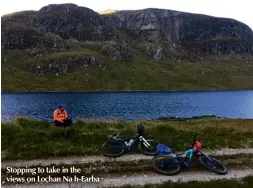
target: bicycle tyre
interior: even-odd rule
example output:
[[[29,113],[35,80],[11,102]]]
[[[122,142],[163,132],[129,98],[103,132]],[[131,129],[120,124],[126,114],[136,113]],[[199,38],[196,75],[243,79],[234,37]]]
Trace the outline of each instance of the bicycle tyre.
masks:
[[[200,157],[198,158],[201,165],[202,166],[204,167],[210,171],[211,171],[220,175],[224,175],[228,173],[228,169],[227,168],[223,163],[216,159],[210,156],[208,157],[210,158],[218,164],[219,164],[220,167],[222,167],[222,170],[216,169],[207,164],[205,159],[208,159],[206,160],[210,161],[207,157],[206,155],[200,155],[202,156],[198,156]]]
[[[141,142],[138,143],[138,148],[141,152],[143,154],[149,156],[153,156],[158,154],[157,149],[157,145],[160,143],[154,140],[150,139],[151,140],[146,140],[152,147],[152,149],[150,150],[144,146],[145,145]],[[155,146],[153,147],[154,146],[150,143],[155,143]]]
[[[118,141],[112,140],[105,142],[102,146],[102,152],[104,156],[109,157],[115,157],[113,158],[119,157],[125,154],[125,147],[123,143]],[[112,153],[110,153],[106,152],[105,149],[107,145],[111,148],[109,149],[116,151]]]
[[[181,172],[182,169],[179,162],[173,157],[169,155],[163,154],[159,154],[155,156],[154,156],[152,160],[152,166],[153,170],[160,174],[169,176],[174,175],[175,175]],[[156,165],[156,161],[160,158],[162,157],[165,157],[165,159],[172,160],[172,163],[171,164],[175,165],[176,169],[172,171],[168,171],[170,172],[161,169]]]

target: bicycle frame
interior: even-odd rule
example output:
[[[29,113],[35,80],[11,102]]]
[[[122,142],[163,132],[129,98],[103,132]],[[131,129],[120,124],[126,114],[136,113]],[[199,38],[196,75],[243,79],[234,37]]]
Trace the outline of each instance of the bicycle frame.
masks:
[[[108,139],[114,139],[114,135],[115,136],[120,138],[115,140],[117,140],[123,144],[125,149],[129,151],[128,152],[132,150],[134,146],[136,146],[140,141],[146,148],[150,148],[151,146],[148,142],[143,136],[143,131],[144,127],[141,125],[139,126],[138,127],[138,134],[134,136],[123,139],[119,137],[120,136],[115,134],[113,135],[109,135]],[[133,139],[133,143],[132,140],[131,143],[129,141]]]
[[[160,153],[152,158],[152,166],[155,171],[161,174],[166,175],[174,175],[179,173],[183,169],[191,168],[193,160],[193,155],[194,155],[199,163],[210,171],[214,172],[221,175],[225,175],[228,171],[226,166],[210,155],[203,152],[201,152],[202,146],[201,142],[198,140],[196,140],[196,135],[194,135],[194,138],[192,144],[185,151],[181,152],[177,152],[166,150],[166,147],[160,146],[162,147],[157,147],[157,151]],[[216,164],[219,164],[218,169],[216,165]],[[167,150],[169,147],[171,146],[167,146]],[[173,171],[167,171],[168,169]],[[172,168],[174,169],[169,169]]]
[[[129,146],[125,146],[127,147],[129,151],[139,142],[143,142],[144,144],[144,146],[149,147],[150,147],[150,145],[143,136],[135,135],[137,136],[130,137],[122,140],[122,141],[124,144],[126,140],[127,142],[132,139],[134,139],[134,142]]]
[[[122,140],[122,141],[127,149],[130,151],[138,142],[140,140],[136,139],[138,138],[138,134],[137,136],[130,137]],[[125,144],[126,140],[127,142],[132,139],[133,139],[134,139],[134,141],[130,146],[126,146]]]
[[[197,150],[193,149],[195,148],[191,148],[189,149],[188,149],[182,153],[177,153],[173,155],[174,158],[179,159],[180,162],[179,163],[185,167],[190,167],[192,161],[193,155],[194,154],[195,156],[200,155],[205,155],[205,157],[206,157],[211,161],[212,161],[214,160],[207,155],[209,154],[202,153],[199,149],[198,152],[196,153]],[[185,157],[187,156],[189,157],[188,160],[185,160]],[[180,158],[181,156],[184,160],[183,163]]]
[[[189,157],[189,160],[185,162],[190,163],[192,160],[193,153],[196,151],[192,148],[189,149],[182,153]]]
[[[176,153],[176,156],[173,157],[179,157],[183,156],[185,158],[187,156],[189,157],[188,161],[184,161],[187,162],[189,165],[192,161],[193,156],[194,152],[196,156],[196,151],[193,147],[188,149],[182,153]],[[208,159],[212,161],[212,159],[207,155],[203,153],[199,150],[198,153],[202,155],[205,155]]]

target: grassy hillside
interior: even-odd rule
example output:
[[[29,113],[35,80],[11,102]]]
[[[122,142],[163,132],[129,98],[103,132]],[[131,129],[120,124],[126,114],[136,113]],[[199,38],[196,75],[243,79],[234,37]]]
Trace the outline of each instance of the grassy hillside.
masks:
[[[1,154],[2,160],[18,159],[39,158],[54,156],[83,155],[100,154],[101,145],[107,140],[106,135],[117,133],[124,137],[136,135],[137,124],[142,123],[145,127],[144,136],[147,138],[152,138],[164,144],[171,144],[176,151],[183,150],[190,145],[194,134],[197,133],[198,137],[202,142],[205,149],[232,148],[242,148],[253,147],[253,120],[243,120],[207,118],[201,119],[196,119],[181,121],[146,121],[133,123],[120,121],[107,122],[95,121],[77,121],[73,127],[66,129],[53,127],[49,124],[51,123],[21,118],[17,118],[14,122],[2,123],[1,127],[2,135],[2,150]]]
[[[108,10],[104,11],[100,15],[87,7],[80,7],[74,4],[47,5],[37,11],[23,11],[7,15],[1,17],[2,38],[1,42],[2,46],[2,91],[73,91],[144,90],[228,90],[253,89],[253,56],[252,49],[253,39],[252,30],[246,25],[233,19],[211,17],[206,15],[194,14],[152,8],[132,11],[120,11]],[[173,17],[175,13],[179,15]]]
[[[132,61],[126,62],[111,60],[104,55],[106,46],[99,49],[93,46],[82,48],[76,48],[63,52],[46,53],[36,56],[26,57],[24,52],[16,52],[16,54],[8,54],[8,52],[3,53],[2,62],[2,91],[84,91],[97,90],[101,91],[106,90],[205,90],[248,89],[253,89],[253,63],[249,63],[243,60],[239,61],[235,60],[204,60],[201,62],[191,62],[187,60],[180,62],[173,60],[151,60],[147,57],[134,55]],[[70,69],[64,74],[56,74],[52,72],[44,72],[41,74],[29,70],[29,66],[42,66],[46,67],[53,63],[57,66],[63,66],[74,67]],[[80,67],[81,65],[74,65],[73,59],[78,58],[81,63],[86,61],[86,59],[92,57],[96,58],[95,62],[85,67]]]

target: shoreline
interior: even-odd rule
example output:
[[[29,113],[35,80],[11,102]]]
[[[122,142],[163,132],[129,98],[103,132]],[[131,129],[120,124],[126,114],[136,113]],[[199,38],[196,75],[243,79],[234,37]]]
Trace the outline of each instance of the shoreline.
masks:
[[[16,93],[103,93],[118,92],[122,93],[127,92],[231,92],[248,91],[253,91],[253,89],[209,89],[191,90],[187,90],[181,89],[183,90],[92,90],[74,91],[37,91],[1,91],[1,94]]]
[[[114,122],[121,121],[129,123],[151,122],[160,121],[160,122],[179,121],[199,120],[217,119],[221,119],[240,120],[252,120],[253,118],[238,118],[224,117],[213,115],[199,115],[201,116],[182,117],[173,116],[165,117],[160,117],[155,119],[151,119],[133,120],[126,120],[118,118],[114,119],[107,119],[91,118],[75,119],[71,118],[75,121],[82,121],[93,122],[91,121],[98,122]],[[11,120],[7,121],[1,120],[2,123],[11,123],[15,121],[15,119],[19,118],[23,118],[25,119],[38,121],[51,123],[53,121],[51,120],[43,120],[35,118],[22,116],[16,116]]]

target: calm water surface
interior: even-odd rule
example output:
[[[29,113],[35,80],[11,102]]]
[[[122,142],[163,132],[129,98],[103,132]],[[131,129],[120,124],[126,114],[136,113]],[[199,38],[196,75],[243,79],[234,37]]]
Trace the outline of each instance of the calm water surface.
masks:
[[[57,105],[62,103],[65,104],[70,117],[75,119],[79,118],[86,119],[101,119],[110,120],[114,119],[135,120],[155,119],[155,118],[172,116],[175,117],[188,117],[204,115],[214,115],[222,117],[239,118],[253,118],[253,90],[248,91],[226,91],[196,92],[118,92],[79,93],[2,93],[1,100],[2,98],[2,121],[7,121],[11,120],[16,116],[23,116],[46,120],[52,120],[52,114]]]

